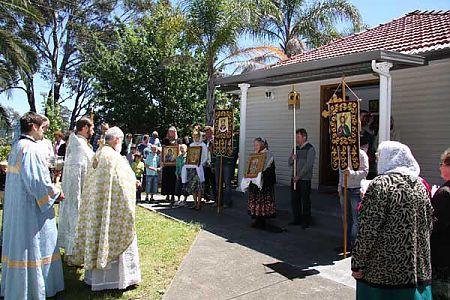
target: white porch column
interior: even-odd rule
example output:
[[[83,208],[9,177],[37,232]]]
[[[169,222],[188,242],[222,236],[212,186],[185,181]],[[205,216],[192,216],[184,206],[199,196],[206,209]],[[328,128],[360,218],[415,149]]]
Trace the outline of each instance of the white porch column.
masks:
[[[374,60],[372,60],[372,67],[373,71],[379,74],[380,81],[379,88],[379,129],[378,133],[379,139],[379,143],[390,140],[390,130],[391,108],[391,80],[390,68],[392,68],[393,64],[388,62],[382,62],[378,63]]]
[[[243,177],[244,170],[245,166],[245,153],[246,131],[246,118],[247,102],[248,90],[251,85],[246,83],[242,83],[238,85],[240,89],[241,93],[240,112],[240,124],[239,147],[239,154],[238,177],[238,186],[237,190],[240,190],[240,183]]]

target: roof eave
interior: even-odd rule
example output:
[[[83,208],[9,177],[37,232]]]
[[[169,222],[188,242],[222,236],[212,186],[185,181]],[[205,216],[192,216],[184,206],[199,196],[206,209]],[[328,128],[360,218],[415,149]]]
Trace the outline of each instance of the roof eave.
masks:
[[[237,85],[241,83],[248,83],[252,86],[276,86],[288,84],[294,82],[302,82],[339,77],[344,74],[347,76],[371,72],[371,67],[370,65],[372,60],[390,62],[394,64],[394,68],[402,68],[426,65],[427,61],[424,57],[417,55],[413,55],[396,52],[381,50],[370,51],[359,53],[319,60],[279,66],[268,69],[264,69],[244,74],[216,79],[215,84],[222,90],[236,89]]]

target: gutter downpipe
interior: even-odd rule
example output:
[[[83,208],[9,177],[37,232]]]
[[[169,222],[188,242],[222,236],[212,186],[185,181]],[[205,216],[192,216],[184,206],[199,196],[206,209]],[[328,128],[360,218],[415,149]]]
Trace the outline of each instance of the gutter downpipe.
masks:
[[[391,94],[392,90],[391,85],[392,80],[390,72],[390,68],[392,68],[393,64],[388,62],[380,62],[378,63],[374,60],[372,60],[372,69],[375,73],[379,74],[380,81],[379,88],[379,129],[378,133],[379,139],[379,143],[390,140],[390,132],[391,108]]]
[[[238,85],[240,89],[241,93],[240,114],[240,124],[239,147],[239,154],[238,177],[238,185],[237,190],[240,191],[240,184],[242,180],[245,166],[245,153],[246,131],[246,118],[247,104],[248,90],[251,84],[246,83],[242,83]]]

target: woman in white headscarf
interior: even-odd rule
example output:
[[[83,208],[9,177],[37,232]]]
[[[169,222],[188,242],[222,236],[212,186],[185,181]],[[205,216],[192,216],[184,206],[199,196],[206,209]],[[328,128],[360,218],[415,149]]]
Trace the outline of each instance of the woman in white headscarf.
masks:
[[[420,167],[407,146],[398,142],[382,142],[378,148],[378,176],[372,181],[362,199],[360,212],[358,233],[355,245],[352,252],[352,266],[353,276],[357,280],[356,299],[370,300],[375,299],[431,299],[431,284],[430,240],[433,210],[425,187],[419,177]]]

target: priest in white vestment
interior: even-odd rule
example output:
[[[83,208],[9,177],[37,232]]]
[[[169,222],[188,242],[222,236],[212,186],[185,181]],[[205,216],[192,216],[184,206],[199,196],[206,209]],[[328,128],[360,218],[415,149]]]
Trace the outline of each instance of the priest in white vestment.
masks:
[[[81,117],[76,124],[76,132],[71,134],[69,138],[67,147],[61,186],[65,196],[65,201],[60,204],[58,235],[58,246],[65,249],[65,259],[68,260],[68,256],[72,255],[72,251],[78,220],[79,210],[81,202],[81,195],[83,185],[88,168],[94,155],[92,148],[88,143],[94,132],[94,127],[92,121],[86,117]]]
[[[88,170],[84,184],[78,222],[72,255],[69,261],[75,265],[83,265],[85,269],[85,282],[95,291],[110,289],[124,289],[141,281],[135,224],[135,201],[136,179],[134,174],[126,159],[121,156],[120,152],[124,134],[118,127],[112,127],[105,133],[105,145],[97,151]]]

